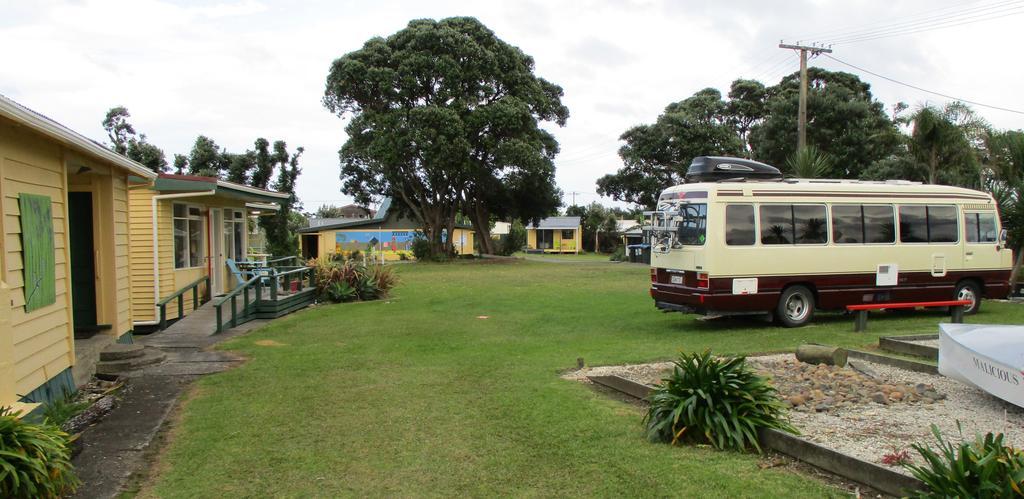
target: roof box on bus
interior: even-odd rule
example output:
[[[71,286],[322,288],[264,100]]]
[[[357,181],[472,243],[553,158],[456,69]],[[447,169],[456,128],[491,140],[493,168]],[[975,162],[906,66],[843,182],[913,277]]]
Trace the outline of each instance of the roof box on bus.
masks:
[[[700,156],[693,159],[685,176],[685,183],[708,182],[737,181],[753,180],[762,181],[777,181],[783,178],[782,173],[775,167],[755,161],[741,158],[708,156]]]

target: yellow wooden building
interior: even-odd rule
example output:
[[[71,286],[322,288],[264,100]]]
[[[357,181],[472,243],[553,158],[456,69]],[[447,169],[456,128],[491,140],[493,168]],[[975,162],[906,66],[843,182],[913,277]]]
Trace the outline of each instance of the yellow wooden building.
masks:
[[[411,243],[418,233],[422,233],[422,226],[414,221],[400,216],[392,207],[392,200],[386,197],[372,218],[346,219],[332,219],[312,220],[310,227],[299,230],[302,256],[306,259],[310,259],[340,254],[348,256],[356,250],[368,257],[382,258],[386,261],[413,258]],[[457,224],[453,231],[453,245],[458,255],[472,255],[474,251],[474,231],[470,225]]]
[[[128,222],[128,191],[137,185],[151,184],[156,175],[147,168],[116,153],[54,121],[0,95],[0,232],[4,233],[0,243],[0,407],[50,401],[75,389],[75,377],[71,367],[84,361],[76,358],[76,333],[102,345],[129,338],[132,327]]]
[[[218,296],[233,289],[239,282],[228,266],[228,261],[248,260],[254,256],[248,253],[249,222],[252,217],[274,213],[289,195],[234,183],[210,177],[183,175],[160,174],[151,185],[130,189],[129,196],[131,251],[131,298],[134,311],[134,326],[138,328],[156,327],[160,320],[158,303],[181,292],[184,302],[183,311],[186,316],[193,308],[193,295],[190,286],[198,286],[196,297]],[[166,320],[179,319],[177,303],[175,299],[166,309]],[[209,277],[210,288],[206,287],[205,277]]]
[[[581,218],[573,216],[565,217],[551,217],[541,220],[536,225],[532,223],[526,227],[527,231],[527,252],[556,253],[579,253],[582,243],[582,233]]]

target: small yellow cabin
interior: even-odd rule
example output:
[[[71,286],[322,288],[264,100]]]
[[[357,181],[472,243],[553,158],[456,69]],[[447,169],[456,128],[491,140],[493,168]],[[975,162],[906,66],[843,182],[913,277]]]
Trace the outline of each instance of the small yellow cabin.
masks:
[[[392,207],[391,198],[385,198],[380,207],[371,218],[333,219],[312,220],[309,227],[299,230],[301,253],[304,259],[310,259],[333,255],[349,255],[357,251],[369,258],[381,258],[386,261],[413,258],[412,243],[417,234],[422,232],[422,228],[417,222],[401,216]],[[474,232],[471,226],[457,224],[453,231],[453,245],[457,255],[472,255],[474,251]]]
[[[250,255],[248,248],[250,217],[274,213],[290,195],[243,185],[211,177],[184,175],[160,174],[153,184],[131,189],[129,193],[131,248],[131,295],[135,328],[155,328],[161,322],[157,303],[183,290],[185,316],[193,309],[193,293],[186,289],[197,284],[197,297],[217,296],[232,290],[238,283],[228,264],[229,260],[235,262],[268,255]],[[166,307],[166,320],[179,319],[177,305]],[[205,283],[208,276],[210,289]]]
[[[0,95],[0,232],[4,233],[0,243],[0,406],[20,406],[51,401],[75,390],[76,385],[88,380],[100,349],[116,341],[130,342],[132,327],[132,306],[130,295],[128,192],[137,185],[148,185],[157,176],[151,170],[7,98]]]
[[[582,234],[581,217],[571,216],[564,217],[551,217],[540,220],[538,224],[531,224],[527,226],[527,252],[552,253],[579,253],[582,243]]]

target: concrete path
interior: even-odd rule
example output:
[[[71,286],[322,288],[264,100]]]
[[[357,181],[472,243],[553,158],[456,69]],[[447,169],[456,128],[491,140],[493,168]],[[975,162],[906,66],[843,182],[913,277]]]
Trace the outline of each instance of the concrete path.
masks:
[[[240,363],[241,359],[227,352],[209,351],[210,347],[225,340],[262,326],[270,321],[255,320],[217,335],[212,334],[215,327],[215,312],[210,302],[163,331],[146,336],[137,337],[136,342],[166,352],[167,358],[164,362],[125,373],[126,384],[113,411],[94,426],[85,430],[80,437],[83,451],[72,461],[83,483],[73,498],[110,498],[118,496],[132,476],[151,464],[148,460],[147,450],[174,408],[176,403],[192,382],[203,375],[224,371]]]

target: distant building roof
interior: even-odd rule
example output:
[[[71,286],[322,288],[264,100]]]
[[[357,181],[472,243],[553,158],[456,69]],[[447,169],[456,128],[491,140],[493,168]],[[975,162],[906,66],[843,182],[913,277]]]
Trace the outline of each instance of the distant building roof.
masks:
[[[581,224],[581,217],[577,216],[564,216],[560,217],[551,217],[540,220],[539,224],[535,227],[532,223],[526,228],[531,229],[578,229]]]
[[[634,220],[624,219],[620,219],[616,221],[616,228],[619,233],[626,234],[642,234],[643,230],[641,223]]]
[[[491,232],[492,235],[504,235],[510,233],[511,223],[498,221],[494,223],[494,226]]]

